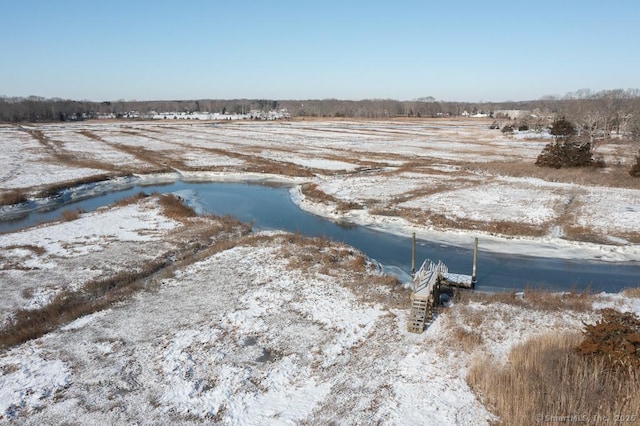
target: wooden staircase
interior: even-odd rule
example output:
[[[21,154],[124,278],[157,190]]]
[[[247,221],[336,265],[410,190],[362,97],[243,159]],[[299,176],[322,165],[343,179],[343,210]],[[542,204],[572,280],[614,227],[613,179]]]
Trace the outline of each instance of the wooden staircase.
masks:
[[[426,326],[430,325],[433,320],[434,313],[439,304],[440,290],[440,283],[444,276],[448,271],[447,267],[440,262],[436,263],[426,260],[413,279],[413,293],[411,297],[411,310],[407,324],[407,331],[415,333],[422,333]]]
[[[433,318],[433,313],[430,301],[422,297],[416,297],[412,296],[412,304],[409,319],[407,325],[407,331],[415,333],[422,333],[426,327],[430,324]]]

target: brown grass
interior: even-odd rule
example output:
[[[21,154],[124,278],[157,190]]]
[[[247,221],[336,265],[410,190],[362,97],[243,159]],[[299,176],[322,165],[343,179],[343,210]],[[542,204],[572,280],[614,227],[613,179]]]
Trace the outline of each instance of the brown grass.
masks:
[[[23,288],[23,290],[21,292],[22,297],[25,299],[31,299],[33,296],[33,289],[31,288]]]
[[[640,298],[640,285],[639,287],[631,288],[627,288],[621,291],[622,294],[627,297],[638,298]]]
[[[104,181],[110,179],[116,175],[110,174],[99,174],[62,182],[57,183],[55,184],[49,185],[44,189],[40,191],[37,195],[39,198],[55,196],[61,191],[70,188],[76,187],[85,184],[95,183]]]
[[[359,210],[363,209],[363,205],[359,203],[352,201],[346,202],[348,201],[342,201],[342,200],[337,203],[336,208],[340,211]]]
[[[485,304],[496,303],[500,303],[542,311],[553,312],[568,310],[576,312],[587,312],[592,310],[593,294],[587,290],[582,291],[556,292],[539,289],[526,288],[521,296],[513,292],[506,292],[488,293],[469,291],[465,291],[457,293],[457,299],[462,303],[467,303],[471,301],[479,302]]]
[[[313,183],[306,183],[301,186],[301,191],[303,195],[314,202],[325,203],[334,203],[337,210],[344,211],[361,209],[363,208],[362,204],[352,201],[347,202],[347,201],[340,200],[318,188],[317,184]]]
[[[286,176],[305,177],[313,177],[314,175],[313,171],[297,164],[284,161],[277,161],[263,158],[248,156],[241,157],[249,164],[243,167],[243,171],[258,173],[273,174]]]
[[[523,299],[528,306],[538,310],[549,311],[556,311],[571,310],[577,312],[587,312],[592,310],[593,302],[593,295],[589,290],[562,292],[562,293],[533,289],[525,289]]]
[[[131,272],[122,272],[106,279],[90,281],[84,285],[82,289],[75,291],[67,290],[60,293],[50,302],[41,308],[30,310],[26,309],[18,310],[8,322],[0,331],[0,348],[9,347],[41,336],[70,321],[105,308],[115,302],[120,301],[140,288],[139,281],[166,266],[168,260],[151,262],[143,266],[139,271]]]
[[[563,238],[576,241],[596,243],[597,244],[612,244],[612,242],[603,236],[598,234],[591,228],[586,227],[578,225],[566,224],[568,225],[563,226]]]
[[[456,300],[464,304],[474,301],[485,304],[494,303],[502,303],[515,306],[523,306],[524,304],[522,298],[517,295],[515,291],[507,292],[503,292],[489,293],[473,291],[458,291],[456,294]]]
[[[81,130],[77,132],[77,133],[95,141],[104,142],[104,140],[100,137],[94,133],[88,130]]]
[[[201,225],[189,230],[184,242],[175,250],[157,259],[143,264],[136,271],[123,271],[108,277],[88,281],[78,290],[66,290],[58,294],[49,304],[34,310],[18,310],[13,316],[0,330],[0,348],[10,347],[41,336],[64,324],[83,316],[103,309],[117,302],[123,301],[139,290],[154,287],[152,277],[167,277],[174,269],[209,256],[216,252],[230,248],[237,244],[243,236],[248,234],[251,228],[231,218],[212,218],[213,225]],[[170,201],[169,205],[174,206],[175,201]]]
[[[126,206],[132,204],[134,204],[143,199],[148,197],[149,195],[142,191],[138,193],[128,197],[126,197],[115,202],[110,205],[114,206]]]
[[[19,249],[23,249],[28,250],[32,252],[37,255],[41,255],[45,253],[47,251],[44,247],[31,244],[26,244],[28,245],[13,245],[5,246],[5,250]]]
[[[608,167],[604,169],[585,168],[555,169],[543,167],[539,167],[534,164],[535,160],[528,161],[525,160],[516,162],[502,162],[470,163],[466,166],[472,170],[479,172],[485,172],[494,175],[502,175],[518,177],[533,177],[545,180],[551,182],[559,182],[572,183],[584,185],[614,187],[636,189],[640,189],[640,180],[632,178],[626,169],[621,167]]]
[[[159,196],[159,202],[162,209],[163,214],[168,217],[179,221],[183,221],[188,218],[191,218],[197,216],[194,210],[184,204],[182,199],[177,196],[173,194],[164,194]]]
[[[326,203],[327,202],[334,203],[338,203],[339,200],[323,191],[318,188],[317,184],[313,183],[306,183],[301,186],[301,191],[304,196],[316,202]]]
[[[414,223],[421,225],[428,224],[439,229],[462,229],[487,232],[492,234],[509,235],[538,236],[542,236],[546,235],[548,226],[544,224],[542,225],[535,225],[517,222],[499,221],[477,221],[469,219],[459,218],[450,218],[442,214],[426,210],[411,208],[398,208],[389,210],[381,209],[373,209],[372,213],[390,216],[400,216]]]
[[[478,332],[472,329],[464,328],[458,325],[452,326],[451,340],[451,344],[458,349],[468,353],[473,352],[477,347],[481,346],[484,342],[482,335]]]
[[[0,195],[0,205],[10,205],[22,203],[28,200],[27,196],[25,192],[19,189],[12,189],[14,190],[3,191]]]
[[[404,308],[408,307],[410,292],[399,289],[399,282],[396,276],[381,273],[373,268],[367,261],[363,254],[349,246],[320,237],[307,237],[297,233],[274,236],[253,236],[245,241],[252,245],[261,244],[267,241],[278,244],[280,257],[287,260],[287,268],[311,275],[318,274],[327,275],[334,278],[336,283],[351,290],[356,297],[364,303],[380,303],[387,307]]]
[[[627,419],[628,424],[637,424],[640,413],[640,373],[636,370],[630,370],[624,375],[616,374],[605,368],[602,359],[580,355],[576,350],[582,339],[582,335],[553,333],[534,338],[514,348],[510,354],[508,362],[504,365],[488,364],[486,360],[479,359],[472,365],[467,378],[469,385],[500,418],[502,424],[521,425],[540,423],[582,423],[591,424],[607,422],[616,423],[620,416],[634,416],[632,421]],[[610,421],[595,421],[606,418]]]
[[[61,221],[72,221],[77,219],[84,212],[83,210],[78,208],[79,209],[69,210],[65,210],[61,213],[60,218]]]

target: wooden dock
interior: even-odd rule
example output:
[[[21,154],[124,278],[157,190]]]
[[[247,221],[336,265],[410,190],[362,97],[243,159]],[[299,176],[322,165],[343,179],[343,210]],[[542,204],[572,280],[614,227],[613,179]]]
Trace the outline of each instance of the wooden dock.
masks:
[[[450,274],[447,267],[443,262],[434,263],[427,258],[413,278],[413,293],[411,296],[411,309],[409,318],[407,324],[407,331],[415,333],[422,333],[427,326],[432,322],[437,311],[441,305],[441,290],[443,286],[466,288],[470,289],[473,288],[473,280],[471,276],[458,274]]]

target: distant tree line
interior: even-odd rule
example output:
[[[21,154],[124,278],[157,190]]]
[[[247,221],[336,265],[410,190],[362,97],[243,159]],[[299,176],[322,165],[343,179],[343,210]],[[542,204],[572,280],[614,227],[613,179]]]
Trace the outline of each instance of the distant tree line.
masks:
[[[120,100],[100,102],[68,100],[57,98],[49,99],[33,96],[25,98],[0,97],[0,122],[28,122],[78,120],[108,114],[117,117],[125,117],[129,111],[137,111],[143,114],[150,112],[200,112],[237,114],[248,113],[253,110],[267,111],[277,109],[287,109],[291,117],[330,117],[373,118],[378,119],[396,117],[457,117],[463,115],[483,114],[498,119],[509,120],[505,117],[499,116],[495,112],[510,110],[523,110],[531,112],[530,116],[518,117],[519,123],[510,123],[513,127],[549,125],[554,118],[563,117],[576,124],[579,132],[586,132],[592,140],[609,136],[611,132],[640,134],[640,90],[636,89],[593,92],[586,89],[560,97],[550,96],[538,100],[497,102],[462,102],[438,101],[432,97],[425,97],[410,101],[401,101],[389,99],[371,99],[354,101],[333,99],[311,100],[284,100],[250,99],[215,100],[209,99],[191,100],[137,101]]]

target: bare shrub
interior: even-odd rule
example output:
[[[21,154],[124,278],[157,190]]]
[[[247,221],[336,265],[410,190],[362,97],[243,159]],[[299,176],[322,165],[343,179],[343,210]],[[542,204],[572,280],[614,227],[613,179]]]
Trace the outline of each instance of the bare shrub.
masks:
[[[84,212],[83,210],[78,208],[78,209],[69,210],[65,210],[61,213],[60,218],[60,220],[65,221],[72,221],[77,219]]]
[[[365,271],[366,267],[366,259],[364,255],[357,255],[350,261],[350,265],[353,270],[356,271],[361,272]]]
[[[181,198],[173,194],[164,194],[159,196],[159,202],[165,216],[179,221],[183,221],[187,218],[198,216],[193,209],[189,207],[184,204]]]
[[[21,190],[17,189],[6,191],[0,193],[0,205],[10,205],[22,203],[27,201],[27,197],[25,193]]]
[[[617,419],[622,414],[637,416],[640,411],[640,375],[637,370],[630,370],[624,375],[616,374],[605,368],[603,359],[580,355],[576,349],[583,338],[577,333],[569,334],[552,333],[531,339],[512,350],[505,365],[487,364],[485,360],[477,359],[470,369],[467,379],[470,386],[505,424],[533,424],[548,418],[567,418],[563,422],[589,422],[599,418]]]
[[[33,296],[33,289],[31,288],[24,288],[21,292],[22,297],[25,299],[31,299]]]
[[[608,367],[614,371],[620,371],[625,374],[629,370],[640,372],[640,319],[632,313],[622,313],[613,309],[604,309],[602,313],[602,319],[595,324],[585,326],[585,338],[578,348],[580,354],[601,358]]]

